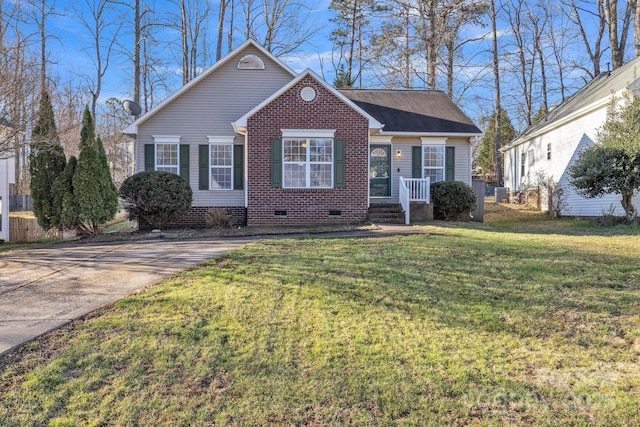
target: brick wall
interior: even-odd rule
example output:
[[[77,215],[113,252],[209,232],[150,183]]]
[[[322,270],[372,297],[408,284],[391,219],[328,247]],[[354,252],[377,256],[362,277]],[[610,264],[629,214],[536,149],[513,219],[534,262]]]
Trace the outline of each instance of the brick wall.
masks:
[[[307,76],[248,120],[248,148],[247,152],[248,172],[248,198],[247,225],[298,225],[318,223],[356,223],[366,220],[368,201],[368,121],[311,77]],[[281,129],[336,129],[335,138],[345,138],[345,184],[344,188],[328,189],[287,189],[271,187],[271,138],[281,137]],[[316,93],[316,98],[309,102],[300,99],[300,91],[305,87],[312,87]]]
[[[247,215],[246,208],[242,207],[191,207],[187,214],[176,221],[164,227],[165,229],[174,228],[202,228],[206,227],[206,215],[210,208],[218,210],[227,209],[231,215],[230,218],[230,225],[234,227],[242,226],[246,225],[246,219]],[[139,230],[150,230],[152,227],[146,222],[140,220],[138,226]]]

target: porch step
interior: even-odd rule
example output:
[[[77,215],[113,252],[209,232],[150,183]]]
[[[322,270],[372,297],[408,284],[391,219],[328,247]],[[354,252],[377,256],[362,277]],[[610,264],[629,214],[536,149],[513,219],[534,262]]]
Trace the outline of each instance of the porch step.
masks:
[[[405,219],[404,212],[400,204],[382,203],[377,203],[375,204],[371,204],[368,211],[368,219],[374,223],[387,223],[404,224]]]

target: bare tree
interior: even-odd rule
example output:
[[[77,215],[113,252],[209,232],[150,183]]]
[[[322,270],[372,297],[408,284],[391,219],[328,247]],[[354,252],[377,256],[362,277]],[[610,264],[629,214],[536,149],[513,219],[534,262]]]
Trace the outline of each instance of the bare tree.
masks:
[[[0,158],[13,158],[15,163],[15,193],[28,192],[29,184],[28,161],[28,145],[27,136],[30,132],[31,117],[37,107],[37,95],[39,83],[39,64],[36,52],[32,51],[28,33],[25,34],[25,23],[28,19],[29,5],[18,0],[7,2],[0,1],[0,120],[2,129],[0,139]]]
[[[414,87],[414,78],[419,73],[416,68],[417,58],[420,52],[420,41],[416,33],[416,29],[411,20],[415,15],[413,8],[409,1],[397,0],[389,3],[381,18],[382,23],[377,31],[370,35],[368,46],[364,48],[367,59],[371,64],[371,70],[385,87],[399,87],[407,89]],[[349,73],[348,69],[344,72]]]
[[[255,0],[239,0],[242,9],[244,20],[244,37],[255,39],[270,52],[277,56],[287,55],[293,53],[310,40],[317,32],[319,28],[317,24],[313,23],[310,18],[311,7],[308,2],[293,0],[263,0],[259,2]]]
[[[202,68],[206,67],[207,47],[205,42],[208,28],[208,20],[211,10],[211,6],[207,0],[176,0],[172,3],[177,9],[169,11],[166,16],[166,26],[174,29],[178,31],[180,35],[180,55],[182,67],[182,83],[185,84],[194,78]]]
[[[461,52],[464,46],[468,44],[482,39],[482,37],[468,38],[460,41],[460,32],[465,25],[470,24],[481,25],[481,17],[487,13],[488,9],[488,5],[484,3],[469,2],[465,0],[454,0],[448,4],[440,14],[443,18],[443,27],[444,31],[443,44],[445,60],[444,61],[447,79],[447,93],[452,100],[454,96],[454,83],[456,71],[456,56],[462,56]]]
[[[108,0],[83,0],[86,6],[77,11],[77,16],[82,25],[90,36],[90,40],[91,46],[84,49],[92,60],[95,73],[94,77],[85,76],[85,80],[89,91],[91,95],[91,111],[92,117],[96,118],[96,107],[101,94],[103,81],[109,67],[112,54],[114,53],[114,48],[121,25],[112,21],[110,13],[113,11],[113,3]]]
[[[427,72],[427,88],[432,90],[436,89],[437,68],[437,64],[440,48],[443,42],[443,21],[438,12],[439,6],[439,0],[418,0],[419,21],[421,25],[421,29],[420,33],[424,48]]]
[[[224,32],[225,17],[225,13],[229,2],[233,3],[233,0],[220,0],[219,3],[218,24],[217,29],[216,52],[216,61],[220,60],[222,53],[222,48]]]
[[[591,63],[591,68],[582,64],[582,61],[574,61],[572,67],[585,71],[591,80],[600,74],[600,65],[603,54],[602,40],[604,36],[606,25],[602,1],[597,2],[597,12],[590,9],[590,3],[583,0],[567,0],[562,2],[564,12],[568,18],[576,27],[579,33],[579,37],[582,41]],[[587,23],[585,19],[593,21],[597,30],[595,33],[587,30]],[[593,40],[593,46],[590,44]]]
[[[602,4],[601,8],[604,12],[604,16],[609,30],[609,38],[610,44],[612,65],[613,69],[619,68],[624,62],[624,56],[626,44],[626,40],[628,36],[630,26],[630,22],[636,7],[635,1],[630,1],[626,2],[625,13],[622,22],[622,28],[620,32],[618,30],[618,23],[619,19],[618,12],[618,0],[599,0]]]
[[[503,179],[503,166],[501,160],[501,154],[500,149],[502,146],[501,135],[502,121],[500,112],[502,111],[500,91],[500,70],[498,37],[497,26],[497,17],[495,0],[491,0],[490,7],[490,12],[492,31],[492,48],[495,97],[496,114],[495,115],[495,146],[496,172],[496,181],[498,185],[502,185]]]

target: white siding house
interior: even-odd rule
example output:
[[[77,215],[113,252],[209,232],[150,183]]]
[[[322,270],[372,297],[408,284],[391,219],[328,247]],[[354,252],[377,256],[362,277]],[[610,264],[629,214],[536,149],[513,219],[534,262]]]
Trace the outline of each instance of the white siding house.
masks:
[[[9,186],[15,181],[14,163],[13,158],[8,158],[7,153],[0,150],[0,240],[9,241]],[[7,138],[12,129],[9,124],[5,119],[0,118],[0,146],[4,146]]]
[[[570,183],[569,168],[576,160],[579,152],[596,141],[598,131],[604,123],[608,107],[613,97],[620,99],[624,91],[635,82],[640,71],[640,58],[636,58],[617,70],[602,73],[581,89],[552,110],[539,121],[530,127],[502,150],[504,157],[504,185],[511,191],[519,191],[527,187],[535,186],[539,174],[551,177],[563,187],[567,200],[567,208],[562,211],[563,215],[584,216],[600,216],[614,208],[615,215],[625,215],[621,205],[621,194],[612,194],[599,198],[589,199],[578,195]],[[548,210],[547,198],[542,196],[542,210]],[[640,203],[640,196],[636,196],[633,202],[637,207]]]
[[[9,165],[11,162],[7,159],[0,159],[0,240],[9,241],[9,182],[10,176]]]

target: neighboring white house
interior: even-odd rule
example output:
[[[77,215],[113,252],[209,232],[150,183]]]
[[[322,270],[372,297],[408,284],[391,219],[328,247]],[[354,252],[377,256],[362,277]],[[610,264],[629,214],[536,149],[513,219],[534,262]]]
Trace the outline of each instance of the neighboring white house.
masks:
[[[7,154],[0,152],[0,240],[9,241],[9,186],[14,180],[15,175],[14,170],[14,163],[12,158],[4,158],[3,154]],[[0,118],[0,146],[3,146],[4,139],[10,129],[9,125],[5,120]]]
[[[615,208],[615,215],[625,215],[621,203],[621,195],[616,194],[590,199],[579,196],[571,185],[568,169],[576,160],[579,152],[596,141],[598,131],[605,122],[607,109],[614,95],[619,100],[625,91],[637,81],[640,73],[640,58],[636,58],[623,66],[611,72],[602,73],[585,86],[552,110],[544,117],[502,149],[504,156],[504,185],[511,191],[519,191],[527,187],[535,185],[539,174],[544,173],[547,177],[551,177],[562,186],[567,197],[567,208],[562,211],[563,215],[584,216],[600,216],[609,211],[611,207]],[[542,210],[548,210],[547,199],[543,194],[542,201]],[[640,195],[634,198],[634,206],[640,206]]]

